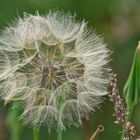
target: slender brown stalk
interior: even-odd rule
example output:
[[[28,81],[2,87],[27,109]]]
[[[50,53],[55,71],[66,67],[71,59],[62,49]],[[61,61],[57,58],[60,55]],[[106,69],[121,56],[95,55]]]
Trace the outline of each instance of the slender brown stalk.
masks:
[[[99,125],[95,132],[93,134],[91,138],[89,139],[91,140],[95,140],[98,134],[99,136],[99,132],[100,134],[103,130],[104,132],[104,128],[103,125]]]

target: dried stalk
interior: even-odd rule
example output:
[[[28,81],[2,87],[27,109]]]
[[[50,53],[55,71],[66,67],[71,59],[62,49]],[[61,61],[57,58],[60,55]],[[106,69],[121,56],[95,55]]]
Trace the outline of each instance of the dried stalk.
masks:
[[[97,134],[98,136],[100,132],[104,131],[104,129],[103,125],[99,125],[95,132],[93,134],[91,138],[89,139],[91,140],[95,140],[95,139],[97,136]]]

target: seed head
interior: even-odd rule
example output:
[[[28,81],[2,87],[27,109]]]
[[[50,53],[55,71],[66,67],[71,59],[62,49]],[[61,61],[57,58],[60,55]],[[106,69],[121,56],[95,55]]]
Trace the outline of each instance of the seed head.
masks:
[[[52,127],[65,129],[65,126],[69,126],[73,125],[78,126],[82,124],[82,119],[84,118],[89,119],[89,113],[95,110],[102,101],[102,96],[107,94],[107,86],[109,82],[109,73],[110,69],[106,66],[109,60],[109,52],[101,38],[96,35],[93,31],[88,29],[86,21],[78,21],[69,13],[65,14],[59,10],[55,12],[49,12],[47,16],[43,17],[37,14],[36,16],[25,14],[24,19],[19,19],[17,23],[14,25],[5,29],[1,35],[0,40],[0,93],[1,97],[5,100],[6,103],[12,101],[22,101],[24,110],[22,117],[27,125],[28,124],[39,127],[42,125],[47,125],[50,130]]]

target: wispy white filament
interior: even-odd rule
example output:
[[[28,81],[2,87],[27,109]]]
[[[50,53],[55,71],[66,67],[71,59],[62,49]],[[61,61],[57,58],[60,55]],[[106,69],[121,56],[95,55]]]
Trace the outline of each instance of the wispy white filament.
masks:
[[[24,111],[21,117],[24,119],[25,123],[40,127],[42,125],[47,125],[49,129],[56,127],[63,129],[67,126],[73,125],[78,126],[82,124],[82,119],[84,118],[88,119],[89,113],[95,110],[102,101],[101,97],[107,93],[107,87],[109,80],[109,68],[106,66],[108,62],[109,52],[101,38],[96,35],[93,31],[88,29],[86,21],[79,22],[69,13],[65,14],[59,10],[55,12],[50,12],[45,18],[38,15],[35,16],[26,14],[23,19],[21,19],[13,26],[6,28],[3,32],[0,37],[0,94],[6,103],[12,101],[22,101],[23,105]]]

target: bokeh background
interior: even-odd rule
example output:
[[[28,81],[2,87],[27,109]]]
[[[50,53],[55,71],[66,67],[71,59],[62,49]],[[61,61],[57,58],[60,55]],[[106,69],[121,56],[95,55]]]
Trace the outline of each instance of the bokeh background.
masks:
[[[93,26],[93,27],[97,33],[104,37],[105,42],[108,44],[108,48],[112,51],[112,56],[111,66],[118,75],[118,86],[122,95],[124,84],[130,71],[131,66],[133,59],[134,52],[140,38],[140,0],[0,0],[0,28],[1,30],[6,26],[10,24],[12,20],[15,20],[18,16],[22,17],[24,12],[35,14],[37,10],[39,13],[45,15],[51,9],[62,9],[67,12],[70,11],[77,14],[77,19],[81,19],[85,18],[89,22],[89,26]],[[91,119],[88,121],[84,121],[83,128],[77,128],[73,127],[68,129],[64,134],[64,140],[89,140],[92,134],[100,123],[105,126],[105,131],[98,136],[97,140],[119,140],[122,131],[121,126],[114,124],[115,118],[112,116],[113,112],[113,105],[108,101],[107,97],[101,108],[91,115]],[[20,114],[19,110],[12,111],[9,105],[3,108],[3,102],[1,102],[0,107],[0,140],[33,140],[32,129],[28,126],[22,126],[22,122],[18,120],[18,114]],[[49,134],[46,128],[40,128],[40,140],[56,140],[56,132],[54,131]],[[137,131],[137,135],[140,135],[140,105],[137,105],[135,109],[133,117],[133,121],[136,126]]]

